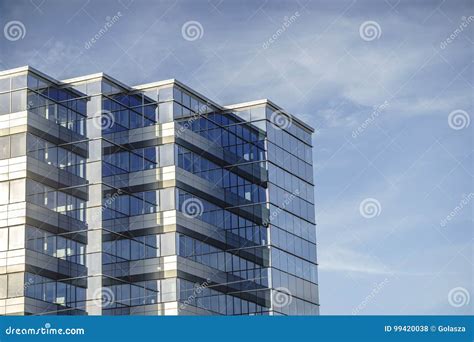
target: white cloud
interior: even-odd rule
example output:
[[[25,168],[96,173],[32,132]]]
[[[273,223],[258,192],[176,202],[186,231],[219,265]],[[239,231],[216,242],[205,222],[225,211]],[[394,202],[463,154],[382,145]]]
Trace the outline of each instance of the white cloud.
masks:
[[[320,248],[319,251],[320,255],[319,262],[320,264],[319,269],[323,271],[352,272],[370,274],[393,275],[394,271],[390,270],[388,267],[378,260],[365,253],[361,253],[351,249],[340,246],[330,245],[329,248]]]

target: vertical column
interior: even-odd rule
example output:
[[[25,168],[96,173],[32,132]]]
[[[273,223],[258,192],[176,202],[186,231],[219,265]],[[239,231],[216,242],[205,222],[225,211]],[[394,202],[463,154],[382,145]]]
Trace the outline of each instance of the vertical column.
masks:
[[[89,141],[89,156],[86,167],[89,184],[89,200],[87,204],[87,211],[86,216],[88,227],[87,265],[88,271],[87,303],[86,310],[89,315],[102,315],[101,303],[102,291],[102,196],[102,131],[100,126],[102,111],[102,96],[98,95],[91,98],[87,105],[87,134]]]

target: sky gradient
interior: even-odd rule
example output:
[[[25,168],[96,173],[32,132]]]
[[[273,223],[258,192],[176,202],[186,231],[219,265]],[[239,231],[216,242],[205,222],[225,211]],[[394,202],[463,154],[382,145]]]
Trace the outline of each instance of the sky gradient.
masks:
[[[102,1],[0,0],[0,28],[4,28],[0,41],[0,70],[29,64],[59,80],[103,71],[126,84],[134,85],[175,78],[222,105],[267,98],[315,127],[314,148],[319,271],[321,314],[474,314],[473,181],[473,101],[474,1],[224,1],[220,0],[184,1],[106,0]],[[191,21],[198,22],[198,38],[183,34],[183,25]],[[19,39],[5,28],[12,21],[19,21],[24,26]],[[375,212],[365,211],[360,204],[375,203]],[[100,33],[106,22],[114,20],[106,32]]]

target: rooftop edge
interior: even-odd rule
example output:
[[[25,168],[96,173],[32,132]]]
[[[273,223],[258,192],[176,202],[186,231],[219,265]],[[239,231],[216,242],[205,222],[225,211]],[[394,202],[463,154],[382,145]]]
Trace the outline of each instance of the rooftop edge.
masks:
[[[102,72],[90,74],[62,80],[58,80],[28,65],[0,71],[0,76],[4,76],[17,73],[30,71],[58,85],[65,85],[73,83],[81,82],[97,78],[103,78],[128,91],[141,90],[149,88],[175,84],[199,97],[210,104],[221,110],[231,110],[260,105],[269,105],[275,108],[279,111],[288,116],[300,125],[314,134],[315,129],[294,115],[286,111],[281,107],[277,105],[272,101],[268,99],[262,99],[221,106],[213,101],[176,79],[171,79],[153,82],[134,86],[130,86]]]

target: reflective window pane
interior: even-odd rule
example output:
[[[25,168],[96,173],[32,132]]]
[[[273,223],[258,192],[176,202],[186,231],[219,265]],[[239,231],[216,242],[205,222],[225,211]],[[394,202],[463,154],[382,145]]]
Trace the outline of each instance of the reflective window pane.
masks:
[[[10,137],[8,136],[3,136],[5,137],[0,137],[0,159],[6,159],[10,157]]]
[[[16,134],[11,136],[11,158],[15,157],[22,156],[26,154],[26,136],[25,132],[20,134]],[[1,149],[1,144],[0,147]]]
[[[4,94],[0,94],[0,115],[10,113],[10,93],[2,93]]]

